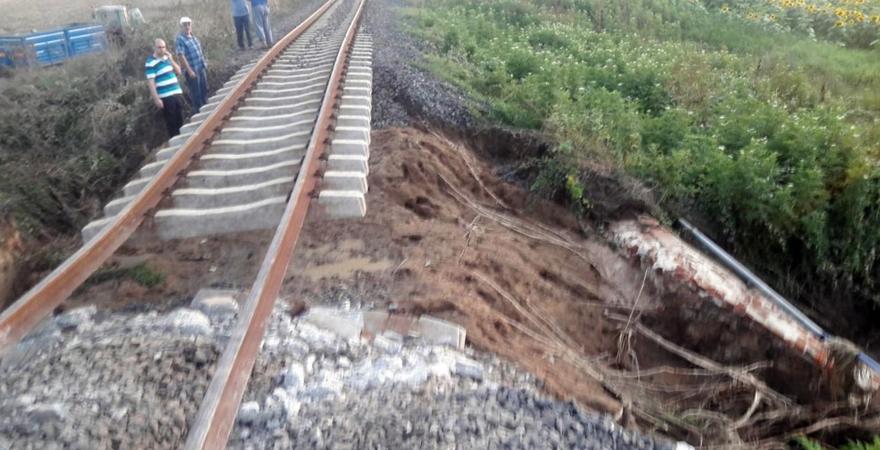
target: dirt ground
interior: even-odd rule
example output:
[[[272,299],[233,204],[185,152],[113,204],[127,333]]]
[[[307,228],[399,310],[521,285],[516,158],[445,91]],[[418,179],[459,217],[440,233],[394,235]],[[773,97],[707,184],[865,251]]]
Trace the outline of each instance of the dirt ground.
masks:
[[[17,263],[20,254],[23,250],[23,245],[21,239],[20,234],[11,223],[0,222],[0,305],[4,305],[9,299],[13,291],[13,286],[17,279],[20,268]]]
[[[525,321],[505,296],[524,301],[575,339],[585,355],[601,356],[616,348],[617,329],[602,317],[604,309],[627,308],[636,298],[642,276],[603,243],[580,237],[578,225],[572,214],[557,206],[534,198],[519,188],[498,179],[488,164],[466,147],[430,131],[410,128],[382,130],[373,133],[366,219],[358,221],[326,221],[312,213],[294,263],[302,270],[293,270],[285,292],[291,298],[304,298],[311,302],[325,301],[327,291],[342,297],[395,305],[401,311],[433,314],[466,326],[470,344],[481,350],[492,352],[514,361],[543,380],[548,390],[564,399],[573,399],[602,411],[616,412],[618,405],[603,389],[576,369],[549,356],[546,348],[510,326],[509,321]],[[549,236],[563,238],[573,245],[572,249],[546,242],[546,237],[524,235],[535,229]],[[504,224],[478,213],[468,202],[489,208],[503,215]],[[352,270],[365,258],[372,270]],[[347,273],[330,269],[348,265]]]
[[[292,296],[321,302],[323,292],[346,285],[345,278],[338,275],[313,281],[307,271],[339,262],[338,258],[369,257],[371,261],[392,261],[393,268],[369,276],[355,271],[346,277],[355,281],[351,298],[371,298],[390,303],[407,312],[435,314],[466,326],[469,343],[481,350],[493,352],[516,362],[545,381],[548,390],[564,398],[572,398],[606,412],[616,407],[597,384],[581,377],[573,368],[544,359],[547,351],[531,339],[512,329],[505,319],[523,320],[501,296],[505,294],[528,301],[578,340],[586,354],[598,355],[614,345],[615,333],[601,317],[604,304],[628,304],[635,296],[626,274],[617,273],[623,283],[612,282],[599,271],[617,258],[600,244],[576,237],[578,226],[572,215],[554,205],[533,199],[527,193],[496,178],[489,167],[466,148],[439,135],[416,129],[393,129],[374,132],[371,148],[371,168],[367,219],[354,222],[322,222],[318,214],[312,215],[299,252],[313,256],[303,261],[306,273],[293,272],[287,291]],[[531,221],[539,217],[543,226],[584,246],[583,255],[533,239],[478,214],[454,194],[454,190],[478,203],[500,210],[513,219]],[[357,238],[363,242],[363,251],[336,253],[332,243]],[[367,285],[374,284],[358,278],[376,278],[377,296],[370,296]]]

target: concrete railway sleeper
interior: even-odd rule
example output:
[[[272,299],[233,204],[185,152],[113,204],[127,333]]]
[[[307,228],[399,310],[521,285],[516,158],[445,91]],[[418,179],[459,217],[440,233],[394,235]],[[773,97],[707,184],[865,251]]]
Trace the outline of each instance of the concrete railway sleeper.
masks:
[[[181,135],[172,138],[104,210],[105,216],[83,228],[83,247],[0,315],[0,357],[14,346],[58,306],[134,234],[169,239],[276,228],[276,234],[223,355],[189,434],[186,448],[221,448],[227,439],[261,339],[264,320],[276,299],[311,199],[320,197],[325,211],[335,217],[363,217],[367,175],[366,148],[362,148],[359,155],[339,154],[340,133],[354,134],[360,144],[368,143],[370,118],[369,101],[353,106],[347,100],[353,87],[363,88],[356,94],[367,95],[372,83],[368,60],[371,44],[368,37],[355,38],[364,0],[329,0],[258,60],[241,68],[183,128]],[[325,202],[342,188],[346,202]],[[323,182],[318,179],[322,165],[327,176]],[[342,129],[334,134],[333,125]]]

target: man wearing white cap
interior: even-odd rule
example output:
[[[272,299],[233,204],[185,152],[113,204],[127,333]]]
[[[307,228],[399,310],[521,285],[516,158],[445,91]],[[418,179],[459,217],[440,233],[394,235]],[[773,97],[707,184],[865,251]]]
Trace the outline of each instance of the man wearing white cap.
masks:
[[[188,17],[182,17],[180,20],[181,31],[176,38],[176,52],[180,57],[181,63],[189,90],[190,97],[194,111],[198,111],[207,99],[208,86],[207,81],[207,61],[204,56],[200,42],[192,33],[192,20]]]

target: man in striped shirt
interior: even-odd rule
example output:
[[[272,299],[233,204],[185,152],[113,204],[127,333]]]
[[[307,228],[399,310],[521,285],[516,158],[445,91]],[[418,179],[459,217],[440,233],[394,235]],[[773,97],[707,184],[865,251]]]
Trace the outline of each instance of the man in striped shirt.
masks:
[[[171,53],[167,50],[165,41],[157,38],[154,42],[154,52],[146,58],[145,72],[149,87],[151,96],[156,106],[162,110],[164,120],[170,137],[177,136],[183,124],[183,111],[182,92],[177,77],[181,72],[180,66],[175,62]]]

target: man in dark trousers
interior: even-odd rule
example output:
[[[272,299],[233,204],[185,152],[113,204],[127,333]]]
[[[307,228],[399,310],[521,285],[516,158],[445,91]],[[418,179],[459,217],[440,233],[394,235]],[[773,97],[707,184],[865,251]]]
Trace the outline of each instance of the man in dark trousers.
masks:
[[[190,98],[194,112],[199,110],[203,106],[207,100],[208,87],[207,74],[207,60],[204,55],[200,41],[192,34],[192,20],[188,17],[181,17],[180,22],[181,30],[176,39],[176,52],[180,59],[188,85]]]
[[[250,30],[250,13],[247,5],[246,0],[231,0],[232,15],[236,32],[238,46],[240,50],[245,50],[243,36],[246,35],[247,39],[248,48],[252,48],[253,45]]]
[[[172,54],[167,50],[165,41],[157,38],[154,42],[154,52],[146,58],[145,72],[149,87],[151,96],[155,104],[162,112],[170,138],[180,133],[183,123],[183,108],[182,93],[177,76],[181,74],[181,68],[174,60]]]
[[[269,6],[267,0],[251,0],[254,18],[254,22],[258,36],[265,46],[268,48],[272,46],[274,42],[272,35],[271,27],[269,17]]]

